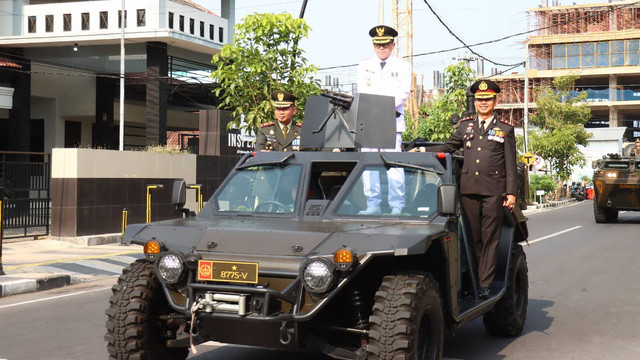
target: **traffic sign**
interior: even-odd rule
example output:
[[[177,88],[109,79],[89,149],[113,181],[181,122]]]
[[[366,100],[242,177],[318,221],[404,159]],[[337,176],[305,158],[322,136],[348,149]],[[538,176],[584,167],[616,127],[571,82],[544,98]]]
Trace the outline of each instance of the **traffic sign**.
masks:
[[[528,167],[529,166],[533,164],[535,160],[535,156],[529,152],[527,152],[521,157],[521,161],[525,163]]]
[[[533,155],[535,159],[534,158],[533,165],[534,167],[540,165],[542,162],[542,158],[538,155],[535,154]]]

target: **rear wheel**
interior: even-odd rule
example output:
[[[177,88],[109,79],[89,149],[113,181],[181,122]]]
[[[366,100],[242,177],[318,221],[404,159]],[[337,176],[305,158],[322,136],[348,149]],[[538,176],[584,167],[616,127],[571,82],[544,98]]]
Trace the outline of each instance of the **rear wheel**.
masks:
[[[444,327],[441,301],[436,283],[430,274],[424,275],[395,275],[385,276],[375,296],[375,303],[369,321],[370,325],[369,342],[366,348],[368,355],[367,359],[405,359],[409,360],[426,359],[442,359],[442,353]]]
[[[123,269],[123,273],[118,279],[117,284],[112,287],[113,295],[109,298],[110,306],[105,312],[108,318],[106,323],[107,331],[105,338],[110,360],[138,359],[158,359],[162,360],[177,359],[186,359],[189,350],[185,348],[167,348],[165,336],[171,334],[176,330],[163,327],[157,316],[169,313],[170,308],[165,298],[160,284],[157,278],[152,264],[142,259],[133,263],[127,268]]]
[[[526,256],[521,245],[515,243],[512,250],[507,288],[505,293],[497,303],[492,311],[484,315],[483,321],[486,329],[489,334],[496,336],[512,337],[521,334],[526,318],[528,302],[528,270],[526,260]]]

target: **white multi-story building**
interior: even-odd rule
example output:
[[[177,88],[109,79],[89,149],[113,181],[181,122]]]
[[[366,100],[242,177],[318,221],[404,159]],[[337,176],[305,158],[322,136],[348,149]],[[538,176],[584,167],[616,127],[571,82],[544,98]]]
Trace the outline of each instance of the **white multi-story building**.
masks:
[[[212,92],[216,85],[209,76],[212,69],[211,58],[225,44],[231,41],[234,22],[235,0],[221,0],[222,15],[218,15],[189,0],[155,0],[55,1],[2,0],[0,4],[0,150],[49,152],[52,148],[73,146],[117,148],[120,119],[120,103],[121,15],[123,3],[125,16],[124,47],[125,55],[124,148],[165,143],[167,130],[198,130],[198,110],[215,108],[217,101]]]

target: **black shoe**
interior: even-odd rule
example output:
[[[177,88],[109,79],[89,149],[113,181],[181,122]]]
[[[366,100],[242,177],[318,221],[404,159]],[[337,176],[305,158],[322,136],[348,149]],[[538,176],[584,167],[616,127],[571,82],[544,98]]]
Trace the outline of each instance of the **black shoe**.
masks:
[[[480,286],[479,289],[479,298],[482,299],[488,299],[490,296],[490,292],[488,288],[484,286]]]

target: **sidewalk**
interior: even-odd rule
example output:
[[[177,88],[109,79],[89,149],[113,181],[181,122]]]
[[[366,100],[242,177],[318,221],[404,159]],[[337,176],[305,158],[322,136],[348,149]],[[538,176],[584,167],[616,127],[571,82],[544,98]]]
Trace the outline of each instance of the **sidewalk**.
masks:
[[[91,281],[104,277],[121,274],[122,269],[137,259],[144,257],[142,247],[138,245],[127,246],[118,244],[113,244],[89,246],[74,244],[69,242],[46,239],[40,240],[27,239],[23,241],[13,241],[3,244],[2,255],[2,261],[3,269],[6,275],[0,275],[0,298],[5,296],[51,289],[81,282]]]
[[[90,281],[109,276],[120,275],[123,268],[138,259],[144,258],[142,246],[138,245],[127,246],[118,244],[90,245],[83,243],[78,244],[70,242],[46,239],[40,240],[34,240],[30,238],[22,241],[12,240],[3,244],[2,266],[6,275],[0,275],[0,297],[51,289],[81,282]],[[546,209],[565,205],[576,200],[569,199],[536,205],[531,205],[522,213],[526,215]]]

